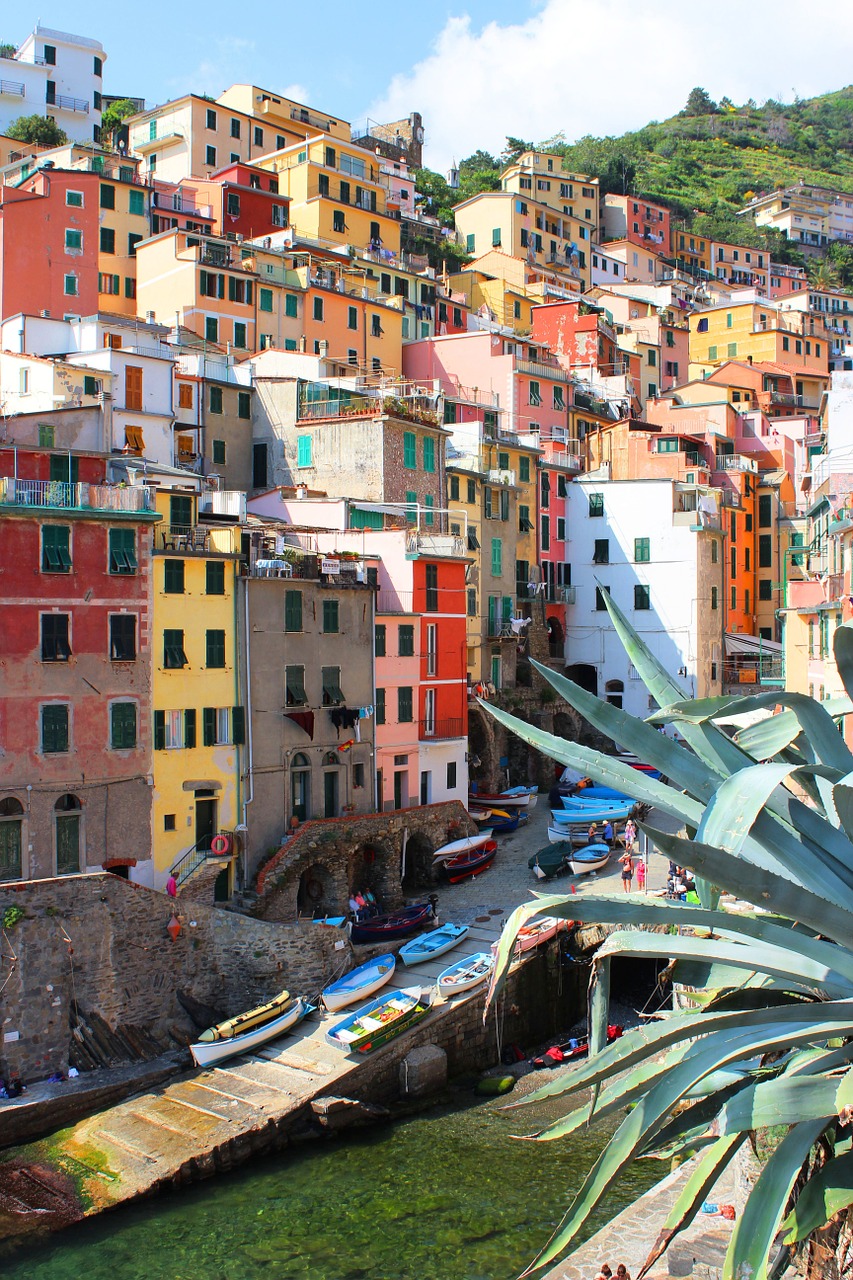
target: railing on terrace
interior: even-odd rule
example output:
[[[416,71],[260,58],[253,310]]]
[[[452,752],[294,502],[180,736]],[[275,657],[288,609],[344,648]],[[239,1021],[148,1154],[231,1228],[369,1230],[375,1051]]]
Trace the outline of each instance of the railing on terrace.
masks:
[[[0,79],[0,95],[25,98],[25,84],[22,82],[16,82],[8,80]]]
[[[716,455],[714,469],[719,471],[757,473],[758,468],[755,460],[739,454]],[[703,465],[697,461],[695,465]]]
[[[205,355],[201,352],[191,354],[177,355],[176,360],[176,372],[189,377],[198,376],[218,381],[242,385],[248,388],[248,384],[242,378],[238,378],[235,366],[227,362],[224,358]]]
[[[536,361],[517,359],[516,368],[518,372],[555,381],[567,382],[571,380],[569,374],[555,360],[553,364]]]
[[[177,194],[172,194],[156,190],[152,191],[152,204],[159,210],[166,212],[176,212],[193,215],[207,219],[212,219],[213,215],[212,205],[199,205],[195,200],[189,199]]]
[[[829,574],[826,580],[826,597],[827,601],[835,601],[841,599],[844,593],[844,574],[840,572]]]
[[[290,118],[300,123],[307,124],[325,133],[329,131],[332,120],[328,117],[322,118],[304,108],[298,107],[292,107],[290,113]]]
[[[88,100],[80,99],[69,95],[57,94],[52,98],[48,97],[45,105],[54,106],[62,110],[85,114],[89,114],[89,104]]]
[[[225,867],[234,855],[230,853],[222,854],[217,854],[212,851],[211,847],[212,836],[208,835],[200,839],[173,864],[170,870],[177,883],[178,888],[188,881],[195,871],[209,860],[221,861]]]
[[[407,553],[413,555],[419,554],[439,556],[462,557],[466,555],[466,542],[464,538],[454,535],[421,530],[410,532],[407,537]]]
[[[144,486],[121,486],[101,485],[83,482],[39,481],[0,477],[0,505],[10,505],[20,507],[40,507],[69,510],[140,511],[151,511],[154,507],[151,488]]]
[[[444,739],[459,738],[463,736],[463,719],[459,718],[433,719],[423,719],[418,721],[419,739]]]
[[[234,528],[229,526],[220,528],[210,528],[198,525],[183,525],[161,524],[155,529],[154,551],[187,554],[233,554],[237,548]]]
[[[471,404],[482,405],[498,412],[505,412],[499,405],[499,393],[485,390],[475,387],[471,388],[462,385],[454,380],[450,389],[445,391],[446,398],[452,400]]]
[[[733,656],[726,659],[723,665],[723,685],[735,685],[754,684],[784,687],[784,658],[775,656],[769,657],[758,653]]]
[[[583,466],[583,461],[579,452],[579,443],[573,440],[567,442],[565,447],[561,451],[545,441],[541,445],[543,455],[541,461],[543,466],[574,472],[581,470]]]
[[[820,401],[819,397],[792,394],[776,391],[771,391],[770,396],[770,400],[771,404],[778,404],[790,407],[808,409],[819,409]]]
[[[391,589],[380,589],[377,595],[376,606],[376,614],[409,614],[413,612],[413,592],[402,592]]]

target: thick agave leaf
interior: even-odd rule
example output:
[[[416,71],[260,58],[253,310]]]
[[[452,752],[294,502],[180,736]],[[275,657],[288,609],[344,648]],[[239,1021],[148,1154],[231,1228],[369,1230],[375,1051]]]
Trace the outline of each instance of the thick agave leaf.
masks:
[[[766,1163],[735,1226],[723,1269],[723,1280],[741,1280],[747,1276],[760,1280],[766,1280],[769,1253],[783,1216],[792,1187],[812,1147],[826,1127],[826,1122],[818,1119],[798,1123],[785,1137]]]
[[[701,1154],[669,1214],[656,1241],[637,1276],[637,1280],[641,1280],[664,1253],[677,1234],[690,1224],[702,1202],[746,1139],[746,1134],[736,1134],[718,1139]]]
[[[835,1102],[839,1079],[835,1076],[795,1077],[789,1079],[784,1076],[770,1082],[753,1084],[741,1091],[724,1105],[719,1115],[719,1131],[722,1135],[782,1125],[795,1124],[802,1120],[821,1120],[827,1123],[836,1113]]]
[[[721,783],[706,810],[697,833],[697,840],[733,853],[740,852],[749,833],[760,812],[765,808],[776,789],[792,774],[800,771],[786,763],[757,764],[740,770]],[[814,772],[816,767],[806,766],[804,771]]]
[[[835,628],[833,639],[833,651],[838,672],[848,696],[853,697],[853,630],[849,621]]]
[[[602,594],[607,611],[629,659],[634,666],[650,694],[661,707],[684,700],[688,695],[644,643],[625,615],[610,597],[610,593],[604,588]]]
[[[840,821],[841,825],[848,837],[853,837],[853,773],[845,775],[833,790],[833,802]]]
[[[784,1242],[789,1245],[798,1243],[822,1226],[834,1216],[853,1203],[853,1152],[847,1151],[828,1162],[811,1177],[797,1199],[797,1203],[783,1222]]]

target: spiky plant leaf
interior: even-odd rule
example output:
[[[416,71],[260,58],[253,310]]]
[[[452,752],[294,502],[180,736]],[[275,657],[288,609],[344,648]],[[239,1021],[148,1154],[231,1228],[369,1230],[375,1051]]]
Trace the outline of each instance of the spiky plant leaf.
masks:
[[[782,1224],[785,1244],[791,1245],[801,1242],[837,1214],[853,1204],[853,1152],[848,1151],[830,1160],[812,1176],[800,1194],[795,1205]]]

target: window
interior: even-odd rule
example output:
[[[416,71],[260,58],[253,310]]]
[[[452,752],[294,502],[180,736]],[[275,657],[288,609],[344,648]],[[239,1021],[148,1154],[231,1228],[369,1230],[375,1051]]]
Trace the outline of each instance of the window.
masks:
[[[302,631],[303,625],[303,599],[302,592],[298,590],[286,590],[285,595],[285,624],[284,628],[286,633],[298,633]]]
[[[711,543],[711,564],[718,564],[719,550],[719,544],[715,541]]]
[[[224,669],[226,665],[225,644],[225,631],[220,629],[207,629],[206,634],[206,667]]]
[[[467,588],[467,616],[472,617],[477,617],[477,593],[475,588]]]
[[[772,535],[768,534],[761,534],[758,539],[758,566],[761,568],[772,568]]]
[[[398,687],[398,723],[411,723],[413,720],[413,692],[411,687]]]
[[[164,592],[168,594],[183,594],[185,589],[185,562],[180,559],[164,559]]]
[[[64,753],[69,750],[69,707],[64,704],[48,704],[41,707],[41,749],[43,754],[53,754]]]
[[[110,745],[113,750],[131,749],[137,746],[137,708],[135,702],[116,702],[110,706]]]
[[[371,314],[371,337],[382,337],[384,333],[381,324],[381,317],[376,314]]]
[[[182,629],[164,629],[164,658],[163,665],[165,669],[180,669],[188,665],[184,647],[184,633]]]
[[[137,652],[136,641],[136,614],[123,613],[110,615],[109,620],[109,645],[111,661],[135,661]]]
[[[42,572],[49,573],[67,573],[71,572],[70,541],[70,528],[66,526],[52,525],[43,525],[42,530]]]
[[[758,599],[761,601],[770,601],[772,598],[772,581],[769,579],[759,579],[758,584]]]
[[[650,610],[650,588],[646,585],[635,584],[634,589],[634,610]]]
[[[136,535],[134,529],[109,529],[109,573],[114,574],[133,574],[137,572],[138,565],[136,555]]]
[[[650,540],[647,536],[642,538],[635,538],[634,543],[634,561],[637,563],[648,563],[650,560]]]
[[[425,472],[434,473],[436,469],[435,439],[426,435],[423,439],[423,468]]]
[[[136,256],[136,245],[144,238],[141,234],[133,233],[128,233],[128,256]]]
[[[312,467],[312,436],[307,434],[297,435],[297,467]]]
[[[271,289],[259,288],[259,311],[266,312],[272,313],[273,309],[273,292]]]
[[[216,167],[216,148],[211,145],[207,145],[205,155],[205,165],[209,167]]]
[[[339,601],[335,599],[323,599],[323,632],[329,634],[339,632]]]
[[[414,656],[415,651],[414,644],[414,626],[409,624],[401,624],[398,629],[398,656]]]
[[[344,695],[341,689],[340,680],[340,667],[321,667],[322,701],[324,706],[339,705],[345,701]]]
[[[303,665],[285,666],[285,698],[287,706],[294,706],[305,705],[307,701],[304,680],[305,669]]]
[[[223,414],[223,390],[220,386],[211,385],[209,389],[209,409],[212,414]]]
[[[502,573],[502,538],[491,538],[491,572],[492,576],[500,577]]]
[[[459,477],[455,475],[449,476],[449,493],[451,501],[459,501],[460,495],[460,490]]]
[[[759,528],[768,528],[772,527],[772,494],[761,494],[758,500],[758,522]]]
[[[67,662],[71,655],[69,636],[69,615],[49,613],[41,615],[41,662]]]
[[[735,586],[731,586],[731,609],[734,610],[737,608],[737,591]]]
[[[717,360],[718,356],[718,349],[717,345],[710,345],[708,349],[708,357],[709,361],[713,361]]]
[[[715,586],[711,586],[711,610],[718,610],[718,588]]]
[[[101,183],[99,193],[99,202],[102,209],[114,210],[116,206],[115,197],[115,188],[111,185]]]
[[[377,624],[375,627],[375,639],[374,648],[375,656],[382,657],[386,656],[386,626],[383,624]]]
[[[234,347],[242,350],[247,348],[247,326],[245,322],[234,321]]]
[[[212,316],[207,316],[205,319],[205,340],[213,343],[217,343],[219,334],[218,319]]]
[[[546,515],[542,515],[540,519],[540,537],[541,547],[544,552],[550,550],[550,516]]]
[[[595,607],[596,611],[606,611],[605,594],[609,596],[609,586],[598,587],[597,585],[595,595]]]
[[[519,532],[523,533],[532,531],[534,527],[530,515],[530,508],[526,505],[520,504],[518,508],[518,524]]]
[[[40,448],[53,448],[55,445],[55,426],[48,424],[39,424],[38,429],[38,444]]]
[[[214,439],[212,442],[212,460],[215,465],[224,465],[226,461],[226,446],[225,441]]]
[[[115,230],[103,226],[100,230],[100,252],[107,254],[115,254]]]
[[[404,467],[407,469],[417,469],[417,437],[415,433],[406,431],[404,434],[403,445],[404,443]]]
[[[83,207],[84,203],[84,194],[80,191],[67,190],[65,194],[65,200],[66,206],[73,207]]]
[[[532,406],[541,406],[541,395],[540,382],[531,380],[529,384],[529,398],[528,403]]]
[[[519,479],[523,482],[530,482],[530,458],[524,455],[519,458]]]
[[[594,544],[593,563],[598,564],[609,564],[609,539],[596,539]]]
[[[604,497],[603,493],[591,493],[589,496],[589,517],[603,517],[604,513]]]
[[[468,479],[466,483],[466,494],[467,492],[466,500],[468,504],[476,504],[476,481]]]
[[[647,365],[654,367],[656,366],[656,350],[653,348],[649,348],[647,352]]]
[[[425,567],[425,587],[426,591],[425,608],[426,612],[437,612],[439,607],[438,600],[438,567],[434,564],[427,564]]]
[[[83,235],[82,231],[71,229],[65,229],[65,251],[82,251],[83,247]]]
[[[23,820],[24,810],[22,804],[13,797],[5,797],[0,803],[0,881],[16,880],[23,877]]]

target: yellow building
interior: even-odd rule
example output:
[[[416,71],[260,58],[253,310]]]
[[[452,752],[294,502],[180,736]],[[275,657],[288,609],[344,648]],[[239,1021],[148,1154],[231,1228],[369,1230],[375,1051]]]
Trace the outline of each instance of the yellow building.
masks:
[[[810,398],[828,384],[829,345],[823,335],[823,321],[803,313],[781,310],[776,304],[767,301],[726,304],[691,314],[688,319],[689,335],[689,379],[705,377],[728,359],[751,363],[773,363],[786,367],[803,387],[797,393]]]
[[[467,308],[473,312],[480,312],[485,308],[498,323],[515,330],[521,337],[529,334],[532,327],[533,307],[551,301],[572,299],[579,296],[580,282],[578,275],[565,270],[538,268],[499,249],[494,249],[480,256],[471,267],[449,277],[449,286],[453,295],[463,297]]]
[[[711,273],[712,267],[712,244],[710,240],[691,233],[685,229],[683,224],[678,225],[673,221],[671,225],[671,242],[672,256],[675,257],[680,268],[692,274]]]
[[[135,316],[137,312],[136,293],[137,289],[136,246],[149,235],[150,190],[142,183],[138,175],[136,161],[120,162],[106,161],[100,169],[99,196],[99,309],[113,313]]]
[[[180,887],[209,851],[213,839],[222,832],[230,839],[241,818],[241,757],[246,734],[239,658],[236,582],[241,532],[239,524],[207,523],[198,511],[198,494],[189,488],[158,491],[156,502],[163,521],[156,529],[153,562],[153,634],[151,638],[153,677],[154,735],[153,850],[156,884],[161,886],[173,871]],[[216,899],[228,898],[233,888],[233,860],[223,860],[223,871],[216,885]]]
[[[580,237],[591,243],[596,240],[599,221],[600,183],[598,178],[564,171],[562,167],[562,156],[531,151],[522,154],[502,172],[502,189],[524,196],[528,196],[556,212],[567,216],[586,228],[586,234]]]

